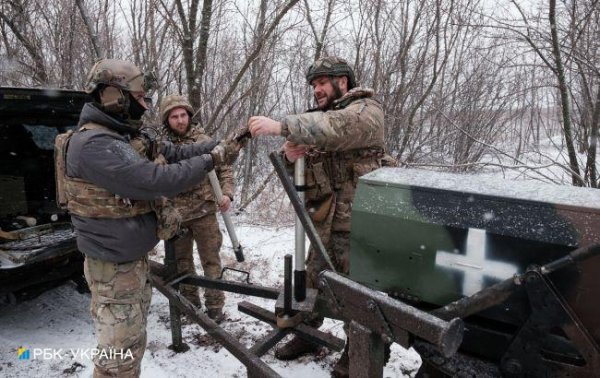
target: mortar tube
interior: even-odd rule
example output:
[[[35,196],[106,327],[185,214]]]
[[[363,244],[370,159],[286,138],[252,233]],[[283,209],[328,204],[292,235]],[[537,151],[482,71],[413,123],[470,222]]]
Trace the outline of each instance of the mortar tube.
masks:
[[[294,289],[294,297],[297,302],[301,302],[305,300],[306,296],[306,282],[305,259],[305,230],[298,216],[296,216],[295,225],[295,236]],[[302,204],[304,204],[305,198],[305,192],[306,188],[305,183],[305,158],[303,157],[296,160],[294,164],[294,184],[300,200]]]
[[[278,152],[269,152],[269,158],[274,167],[276,174],[281,182],[290,202],[304,227],[306,235],[310,241],[311,245],[311,249],[318,253],[325,263],[327,269],[333,272],[337,272],[337,270],[333,264],[329,255],[323,244],[315,227],[303,203],[301,202],[292,180],[282,160],[281,154]]]
[[[241,245],[238,240],[229,212],[220,212],[221,215],[224,222],[233,247],[234,253],[238,262],[244,262],[245,260],[243,253],[243,249]],[[218,178],[214,169],[208,172],[209,181],[216,199],[219,204],[223,200],[223,195]]]

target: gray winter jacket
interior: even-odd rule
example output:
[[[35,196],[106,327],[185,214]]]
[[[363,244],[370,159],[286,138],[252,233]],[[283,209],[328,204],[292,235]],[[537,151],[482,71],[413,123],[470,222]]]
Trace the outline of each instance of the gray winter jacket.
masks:
[[[110,133],[99,128],[74,134],[69,143],[66,159],[66,172],[68,176],[83,179],[122,197],[132,200],[153,200],[162,196],[172,197],[200,183],[213,167],[212,157],[208,154],[218,142],[213,142],[176,146],[169,142],[161,142],[159,150],[170,164],[158,165],[140,156],[129,143],[129,135]],[[120,263],[140,259],[158,243],[156,232],[157,222],[155,214],[152,212],[132,217],[115,219],[82,217],[72,214],[71,218],[77,234],[78,249],[85,254],[95,258]],[[118,126],[121,122],[98,109],[94,104],[88,103],[83,108],[79,122],[79,126],[92,122],[109,127]]]

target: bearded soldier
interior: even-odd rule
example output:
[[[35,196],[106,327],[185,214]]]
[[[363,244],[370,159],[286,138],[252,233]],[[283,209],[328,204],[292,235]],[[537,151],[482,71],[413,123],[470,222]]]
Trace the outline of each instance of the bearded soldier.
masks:
[[[350,225],[352,204],[358,177],[382,166],[383,162],[392,158],[384,154],[384,115],[381,105],[372,98],[373,90],[356,87],[355,74],[345,60],[335,57],[327,57],[316,61],[308,70],[306,76],[307,82],[312,86],[317,108],[303,114],[289,115],[278,121],[262,116],[251,117],[248,123],[252,135],[280,135],[286,138],[282,150],[289,165],[301,157],[305,157],[306,207],[311,216],[320,237],[337,271],[344,274],[349,274]],[[276,357],[285,360],[294,359],[303,354],[314,352],[319,347],[301,338],[296,337],[275,352]],[[323,257],[311,246],[306,264],[307,287],[318,289],[318,274],[327,267]],[[348,342],[334,370],[334,376],[348,376]],[[308,323],[316,328],[322,324],[323,318],[316,314]]]
[[[233,196],[233,174],[231,166],[221,165],[216,170],[223,194],[222,202],[217,204],[208,179],[206,179],[186,192],[177,196],[172,201],[183,219],[182,227],[189,231],[174,241],[178,270],[182,273],[195,273],[193,253],[193,244],[195,240],[204,274],[209,278],[215,279],[219,277],[222,268],[219,254],[223,239],[216,216],[217,207],[221,212],[226,212],[230,207]],[[213,141],[202,128],[191,123],[193,112],[192,106],[185,97],[178,95],[171,95],[166,97],[161,101],[159,111],[167,139],[175,144],[207,143]],[[219,323],[223,320],[224,295],[221,290],[205,289],[204,298],[208,316]],[[197,286],[180,284],[180,292],[197,307],[201,307]]]
[[[69,210],[76,231],[78,249],[85,254],[84,273],[91,291],[91,311],[100,353],[94,359],[94,377],[138,377],[146,343],[146,321],[151,297],[147,254],[157,243],[157,217],[152,206],[161,196],[170,197],[200,183],[214,166],[230,164],[242,147],[233,141],[215,142],[211,141],[183,146],[162,142],[151,148],[151,143],[140,134],[141,118],[147,108],[144,97],[151,81],[131,62],[105,58],[95,64],[88,75],[86,90],[94,101],[86,103],[81,113],[77,131],[58,135],[55,148],[58,202]],[[152,149],[164,157],[169,164],[154,164]]]

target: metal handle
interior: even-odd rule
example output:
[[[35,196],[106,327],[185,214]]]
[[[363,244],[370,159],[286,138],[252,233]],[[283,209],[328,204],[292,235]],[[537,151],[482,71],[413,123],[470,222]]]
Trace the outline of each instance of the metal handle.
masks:
[[[227,231],[231,241],[236,258],[237,262],[244,262],[245,260],[243,253],[243,249],[238,240],[229,212],[221,212]],[[219,204],[223,200],[223,194],[219,182],[214,169],[208,173],[208,177],[215,196]]]

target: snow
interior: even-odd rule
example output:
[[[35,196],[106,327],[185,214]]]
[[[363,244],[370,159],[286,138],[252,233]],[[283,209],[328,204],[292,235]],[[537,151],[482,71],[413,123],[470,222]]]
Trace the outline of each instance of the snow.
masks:
[[[463,174],[429,171],[418,169],[394,168],[382,168],[362,177],[371,182],[384,182],[388,185],[402,186],[408,188],[412,187],[433,188],[458,192],[492,196],[511,199],[516,199],[551,203],[569,206],[574,206],[600,209],[600,191],[593,188],[586,188],[522,180],[517,181],[494,177],[483,177],[479,175]]]
[[[90,299],[89,294],[78,294],[73,284],[67,284],[46,292],[33,300],[17,304],[0,306],[0,377],[91,377],[94,366],[88,356],[74,355],[69,350],[84,350],[95,347],[95,338],[89,310]],[[167,348],[171,342],[168,302],[158,291],[154,290],[147,326],[148,339],[146,352],[142,362],[142,377],[247,377],[246,368],[224,348],[212,340],[199,325],[193,324],[183,325],[183,338],[190,348],[187,352],[178,354]],[[286,254],[293,254],[294,238],[294,228],[290,225],[279,227],[242,224],[234,217],[240,242],[244,248],[246,260],[243,264],[236,261],[223,226],[224,244],[221,254],[224,266],[250,271],[250,282],[266,286],[283,287],[283,259]],[[238,311],[237,303],[244,300],[254,303],[272,311],[275,305],[274,301],[230,293],[226,293],[225,312],[228,318],[221,324],[226,331],[249,348],[271,330],[270,326]],[[325,351],[317,355],[304,356],[294,361],[285,362],[274,359],[273,349],[261,358],[272,368],[284,377],[328,377],[340,353]],[[384,371],[384,377],[414,376],[421,362],[417,353],[393,343],[391,358]],[[27,348],[31,351],[35,348],[63,349],[62,358],[18,360],[17,353],[19,347]],[[321,329],[343,338],[342,322],[326,319]],[[241,274],[227,271],[225,279],[242,280]],[[152,259],[162,261],[164,254],[161,244]],[[201,271],[199,260],[195,252],[197,270]]]

